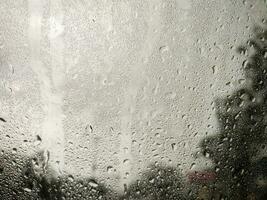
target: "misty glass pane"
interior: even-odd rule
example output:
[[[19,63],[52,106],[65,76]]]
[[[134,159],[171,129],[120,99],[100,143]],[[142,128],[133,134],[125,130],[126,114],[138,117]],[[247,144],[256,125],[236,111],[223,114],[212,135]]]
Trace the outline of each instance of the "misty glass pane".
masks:
[[[1,0],[0,5],[0,191],[0,199],[13,200],[70,200],[75,199],[96,200],[267,200],[267,194],[267,56],[267,4],[265,0],[83,0]]]

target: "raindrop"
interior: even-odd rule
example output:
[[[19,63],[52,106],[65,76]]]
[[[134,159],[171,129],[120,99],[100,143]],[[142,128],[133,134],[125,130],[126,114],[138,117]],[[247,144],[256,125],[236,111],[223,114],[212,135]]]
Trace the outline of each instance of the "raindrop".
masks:
[[[36,137],[36,141],[34,142],[34,146],[37,146],[41,144],[42,140],[40,136],[38,134]]]
[[[228,87],[231,83],[232,82],[227,82],[226,84]]]
[[[219,172],[220,170],[219,166],[218,168],[217,166],[215,169],[216,172]]]
[[[29,188],[24,188],[24,192],[25,191],[29,193],[33,191]]]
[[[91,125],[87,125],[85,129],[86,131],[89,130],[91,134],[93,131],[93,127]]]
[[[123,160],[124,165],[125,164],[128,164],[129,163],[129,159],[127,159]]]
[[[90,186],[94,188],[98,187],[98,184],[95,182],[97,181],[91,180],[89,183]]]
[[[214,75],[217,71],[217,69],[215,65],[213,66],[212,67],[212,72]]]
[[[112,166],[108,166],[107,168],[107,172],[110,173],[112,172],[113,168]]]
[[[196,164],[197,163],[192,163],[190,169],[193,170],[195,168]]]
[[[248,59],[247,61],[246,59],[244,62],[243,60],[242,67],[246,68],[249,63]]]
[[[177,146],[176,143],[172,143],[171,146],[173,151],[174,149],[174,151],[177,150]]]
[[[161,53],[165,52],[169,50],[169,47],[167,46],[161,46],[159,49],[159,50]]]
[[[0,167],[0,173],[1,175],[4,171],[4,168],[2,167]]]
[[[207,152],[205,152],[204,155],[207,159],[208,158],[210,157],[210,154]]]
[[[5,122],[7,121],[3,118],[1,117],[0,117],[0,121]]]
[[[245,79],[239,79],[238,82],[239,84],[243,84],[245,81]]]
[[[69,175],[68,178],[69,181],[72,182],[74,181],[74,177],[71,175]]]
[[[17,152],[17,148],[13,148],[12,151],[13,154],[16,154]]]

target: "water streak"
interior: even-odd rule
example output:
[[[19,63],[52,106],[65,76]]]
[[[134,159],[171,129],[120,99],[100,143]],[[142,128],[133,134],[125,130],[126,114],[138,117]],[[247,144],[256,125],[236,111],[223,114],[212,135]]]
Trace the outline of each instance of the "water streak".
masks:
[[[61,7],[61,0],[54,0],[50,2],[50,32],[49,36],[50,44],[50,60],[51,58],[50,66],[45,65],[43,62],[41,53],[42,47],[41,43],[43,38],[42,35],[44,6],[45,6],[42,0],[29,0],[28,5],[30,15],[29,24],[29,32],[28,32],[30,48],[30,66],[36,75],[39,83],[41,99],[45,116],[43,121],[41,133],[42,141],[42,148],[46,151],[50,151],[50,164],[58,167],[54,168],[59,172],[63,169],[64,163],[64,141],[63,118],[64,116],[62,110],[62,87],[64,79],[63,51],[64,45],[61,34],[63,31],[63,13]]]

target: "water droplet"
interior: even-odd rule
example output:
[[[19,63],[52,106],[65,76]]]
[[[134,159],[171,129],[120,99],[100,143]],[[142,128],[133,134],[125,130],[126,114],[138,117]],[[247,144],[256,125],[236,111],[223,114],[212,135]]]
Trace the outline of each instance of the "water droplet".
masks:
[[[167,46],[161,46],[159,49],[160,52],[163,53],[169,50],[169,47]]]
[[[176,143],[172,143],[171,146],[173,151],[174,149],[174,151],[177,150],[177,144]]]
[[[94,188],[98,187],[98,184],[93,180],[92,179],[89,183],[90,186]]]
[[[193,170],[195,168],[196,164],[194,163],[192,163],[190,169]]]
[[[107,172],[110,173],[113,171],[113,167],[112,166],[108,166],[107,168]]]
[[[5,122],[7,121],[3,118],[1,117],[0,117],[0,121]]]
[[[239,79],[238,82],[239,84],[243,84],[245,81],[245,79]]]
[[[42,140],[40,136],[38,134],[36,137],[36,141],[34,142],[34,146],[37,146],[41,144]]]
[[[128,164],[129,163],[129,159],[127,159],[123,160],[124,165],[125,164]]]
[[[25,191],[29,193],[33,191],[29,188],[24,188],[24,192]]]
[[[204,155],[207,159],[208,158],[210,157],[210,154],[207,152],[205,152]]]
[[[74,177],[71,175],[69,175],[68,178],[69,181],[72,182],[74,181]]]
[[[217,68],[214,64],[214,66],[212,66],[212,73],[215,74],[217,73]]]
[[[12,151],[13,154],[16,154],[17,152],[17,148],[13,148]]]

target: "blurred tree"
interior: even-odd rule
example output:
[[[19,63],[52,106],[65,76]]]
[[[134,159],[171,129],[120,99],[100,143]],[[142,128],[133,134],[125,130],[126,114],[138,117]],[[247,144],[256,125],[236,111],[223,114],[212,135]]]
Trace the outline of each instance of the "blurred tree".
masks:
[[[108,189],[102,184],[93,178],[75,178],[71,175],[63,176],[57,176],[53,173],[53,169],[44,163],[49,161],[44,158],[42,151],[36,156],[30,159],[32,160],[30,165],[26,168],[27,170],[28,183],[35,186],[37,191],[38,197],[42,200],[60,200],[69,199],[90,200],[90,199],[94,200],[98,199],[107,200],[115,199],[115,193]],[[24,182],[27,183],[27,181]]]
[[[120,199],[131,200],[135,200],[139,199],[146,200],[183,200],[187,199],[184,195],[182,181],[181,177],[177,169],[170,167],[165,167],[153,165],[149,167],[149,171],[143,174],[140,179],[131,185],[125,192],[125,195]]]
[[[93,200],[99,199],[106,200],[114,200],[118,199],[118,195],[104,186],[104,185],[92,178],[82,178],[76,179],[70,175],[58,177],[54,175],[53,170],[47,165],[47,161],[42,151],[31,157],[23,156],[6,152],[2,154],[0,154],[0,199],[38,200],[62,200],[66,199]]]
[[[253,192],[252,185],[255,185],[254,181],[255,160],[258,160],[261,153],[265,151],[267,153],[265,144],[267,140],[266,134],[267,116],[267,40],[267,31],[266,27],[256,27],[254,31],[254,37],[247,41],[246,45],[238,48],[238,52],[248,57],[243,63],[243,68],[245,73],[246,83],[244,87],[227,96],[225,99],[219,99],[216,101],[217,109],[217,114],[220,127],[220,133],[204,139],[201,144],[203,155],[210,158],[213,162],[217,178],[216,184],[220,187],[224,188],[224,195],[226,199],[231,199],[236,200],[240,199],[244,200],[250,198]],[[257,199],[267,199],[258,195]],[[260,166],[266,169],[267,166]],[[258,192],[262,191],[259,188]]]

